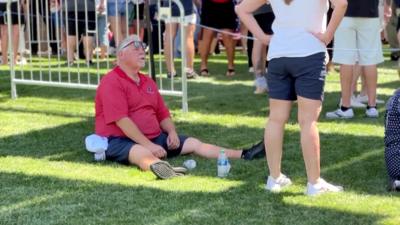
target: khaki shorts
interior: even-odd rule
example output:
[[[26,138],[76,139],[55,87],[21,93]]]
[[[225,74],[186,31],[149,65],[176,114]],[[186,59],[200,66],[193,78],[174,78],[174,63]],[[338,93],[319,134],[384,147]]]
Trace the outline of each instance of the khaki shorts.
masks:
[[[352,65],[359,63],[359,65],[375,65],[384,61],[383,56],[380,32],[380,22],[379,18],[359,18],[345,17],[337,29],[334,38],[334,48],[332,61],[339,64]]]
[[[192,14],[190,15],[184,16],[183,24],[186,25],[192,24],[196,24],[197,20],[196,18],[196,14]],[[172,17],[164,19],[165,23],[179,23],[180,21],[180,17]]]

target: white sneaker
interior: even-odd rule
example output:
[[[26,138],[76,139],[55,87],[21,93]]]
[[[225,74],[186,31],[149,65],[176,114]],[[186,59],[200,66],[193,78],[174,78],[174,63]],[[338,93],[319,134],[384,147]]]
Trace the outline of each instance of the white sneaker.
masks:
[[[332,185],[324,180],[325,179],[319,178],[316,184],[307,183],[307,187],[306,194],[310,196],[314,196],[320,194],[330,192],[341,192],[343,191],[343,187],[341,186]]]
[[[356,98],[358,102],[359,100],[359,102],[367,104],[368,102],[368,96],[366,95],[363,96],[359,95],[356,97]],[[376,100],[376,104],[384,104],[385,102],[386,101],[377,98]]]
[[[273,192],[277,192],[281,191],[281,189],[288,186],[292,184],[291,180],[287,177],[285,175],[281,174],[277,179],[272,178],[274,177],[268,176],[267,182],[265,186],[265,189],[270,191]]]
[[[361,102],[353,95],[351,97],[350,103],[351,107],[356,108],[365,108],[366,106],[365,104]],[[338,105],[342,105],[342,99],[340,99],[340,104]]]
[[[331,119],[349,119],[354,117],[354,113],[352,108],[347,109],[349,110],[343,111],[340,108],[335,111],[329,112],[326,113],[326,118]]]
[[[379,113],[377,109],[375,108],[368,108],[370,109],[366,109],[365,113],[367,117],[374,118],[375,118],[379,117]]]

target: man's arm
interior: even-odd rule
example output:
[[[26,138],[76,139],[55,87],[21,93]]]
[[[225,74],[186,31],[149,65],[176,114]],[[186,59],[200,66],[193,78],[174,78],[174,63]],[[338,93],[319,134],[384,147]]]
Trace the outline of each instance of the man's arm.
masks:
[[[235,7],[236,14],[240,17],[241,20],[256,38],[265,44],[269,44],[269,43],[271,36],[264,33],[254,18],[253,14],[252,13],[264,4],[267,4],[268,1],[264,0],[243,0],[240,4]]]
[[[129,118],[128,117],[124,117],[116,121],[116,125],[122,130],[124,134],[132,140],[146,148],[150,150],[153,154],[154,155],[159,158],[162,158],[166,156],[166,151],[160,146],[153,143],[145,136],[143,134],[138,128],[134,122]]]
[[[169,117],[161,121],[160,125],[162,130],[167,133],[168,133],[167,144],[168,144],[168,148],[172,150],[178,148],[180,144],[180,140],[177,134],[175,126],[171,118]]]
[[[318,33],[314,34],[318,39],[326,45],[327,45],[332,41],[335,32],[346,12],[347,6],[347,0],[329,0],[332,4],[333,11],[331,19],[329,23],[325,32],[326,33]]]

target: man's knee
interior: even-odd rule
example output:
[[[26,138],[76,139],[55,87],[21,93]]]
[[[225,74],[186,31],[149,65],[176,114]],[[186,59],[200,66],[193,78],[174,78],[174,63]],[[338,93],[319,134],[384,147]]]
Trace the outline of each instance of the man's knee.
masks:
[[[198,139],[197,138],[189,137],[189,139],[188,137],[183,145],[182,152],[185,153],[190,153],[194,152],[200,148],[203,143]]]

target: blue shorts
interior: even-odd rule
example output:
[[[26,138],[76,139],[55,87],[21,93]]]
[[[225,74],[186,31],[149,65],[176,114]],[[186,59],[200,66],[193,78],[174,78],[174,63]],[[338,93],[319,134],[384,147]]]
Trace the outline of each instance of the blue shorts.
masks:
[[[117,0],[113,1],[115,2],[108,1],[107,4],[107,15],[110,16],[116,16],[117,14],[121,16],[125,16],[131,12],[133,8],[133,3],[131,2],[129,2],[127,8],[125,2],[120,2],[116,3],[115,1],[119,1]],[[117,6],[118,8],[115,7]]]
[[[325,53],[321,52],[305,57],[284,57],[271,59],[269,63],[267,77],[267,81],[269,89],[269,96],[271,99],[286,100],[293,101],[297,99],[297,96],[315,100],[323,100],[323,96],[326,72],[325,57]]]
[[[138,144],[127,137],[108,137],[108,147],[106,152],[106,159],[112,161],[118,162],[119,163],[129,165],[129,153],[133,145]],[[167,139],[168,135],[165,133],[161,133],[160,135],[153,139],[150,140],[155,144],[162,146],[167,152],[167,157],[169,158],[177,156],[181,153],[184,143],[188,137],[179,134],[180,145],[177,149],[173,150],[168,150]]]

